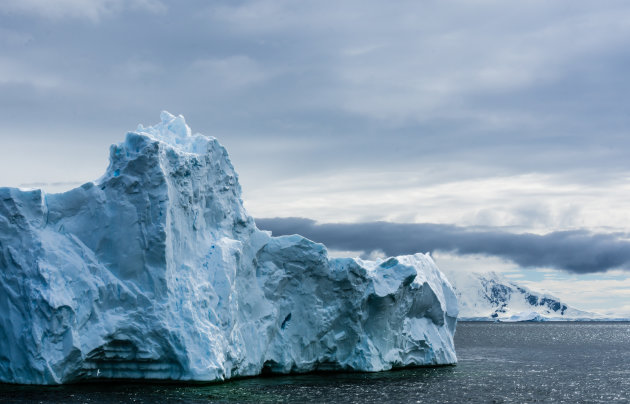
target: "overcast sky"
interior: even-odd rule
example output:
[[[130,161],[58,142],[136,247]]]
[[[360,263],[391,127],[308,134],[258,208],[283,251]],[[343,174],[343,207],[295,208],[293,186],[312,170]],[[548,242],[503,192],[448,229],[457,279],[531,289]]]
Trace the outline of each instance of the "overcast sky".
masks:
[[[243,184],[245,203],[251,214],[258,218],[299,217],[330,225],[352,223],[357,230],[379,221],[421,225],[422,237],[435,243],[419,243],[418,250],[430,251],[455,228],[459,245],[441,250],[445,265],[505,270],[533,287],[543,287],[583,309],[630,308],[628,249],[630,185],[630,79],[630,4],[626,1],[365,1],[285,1],[33,0],[0,0],[0,185],[40,186],[49,191],[63,190],[99,177],[107,165],[108,145],[122,140],[126,131],[157,122],[162,109],[185,116],[193,131],[216,136],[228,149]],[[472,252],[467,233],[482,232]],[[493,236],[516,243],[499,250]],[[561,235],[580,234],[580,243],[567,242]],[[382,252],[390,248],[377,236],[365,243],[382,243]],[[514,260],[515,252],[522,241],[528,247]],[[556,257],[547,261],[535,255],[542,253]],[[584,257],[582,267],[574,257]],[[594,247],[584,250],[592,238]]]

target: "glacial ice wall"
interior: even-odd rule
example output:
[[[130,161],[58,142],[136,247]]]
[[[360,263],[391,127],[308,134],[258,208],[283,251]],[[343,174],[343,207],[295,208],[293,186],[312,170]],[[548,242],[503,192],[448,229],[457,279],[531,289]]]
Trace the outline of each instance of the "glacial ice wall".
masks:
[[[0,188],[0,382],[34,384],[53,384],[92,379],[161,379],[211,381],[270,372],[287,373],[326,369],[376,371],[411,365],[450,364],[457,362],[453,342],[458,308],[453,289],[428,255],[419,254],[373,261],[328,258],[326,247],[299,236],[274,237],[256,228],[254,221],[244,210],[237,176],[224,148],[214,138],[192,133],[182,117],[163,112],[160,124],[128,133],[124,142],[110,148],[110,164],[104,177],[62,194],[47,194],[39,190]]]

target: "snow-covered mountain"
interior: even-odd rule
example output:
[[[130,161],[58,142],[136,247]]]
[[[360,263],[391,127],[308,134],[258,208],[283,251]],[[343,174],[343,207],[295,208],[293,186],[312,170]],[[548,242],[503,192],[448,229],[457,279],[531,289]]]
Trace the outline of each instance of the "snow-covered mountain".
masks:
[[[570,306],[557,298],[548,294],[534,291],[495,272],[482,273],[459,271],[444,271],[456,291],[459,307],[459,320],[500,321],[523,321],[602,320],[606,318],[599,314],[580,310]]]

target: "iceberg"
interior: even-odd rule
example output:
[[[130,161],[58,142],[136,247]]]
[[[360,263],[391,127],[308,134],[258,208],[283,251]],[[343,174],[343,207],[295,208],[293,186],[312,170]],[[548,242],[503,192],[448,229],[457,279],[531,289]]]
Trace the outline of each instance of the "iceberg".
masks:
[[[298,235],[276,237],[258,229],[242,205],[240,183],[224,147],[214,138],[192,133],[183,117],[163,112],[159,124],[127,133],[125,141],[110,148],[110,163],[103,177],[62,194],[50,194],[34,189],[0,188],[0,381],[9,383],[54,384],[99,379],[135,379],[193,381],[213,381],[269,373],[285,373],[324,370],[380,371],[405,366],[453,364],[457,361],[453,342],[458,308],[453,288],[428,255],[416,254],[373,261],[329,257],[325,247]]]

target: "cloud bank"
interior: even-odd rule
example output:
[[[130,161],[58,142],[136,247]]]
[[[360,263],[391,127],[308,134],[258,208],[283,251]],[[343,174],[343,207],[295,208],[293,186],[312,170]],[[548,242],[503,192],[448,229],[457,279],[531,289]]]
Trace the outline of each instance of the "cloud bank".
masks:
[[[336,2],[269,0],[252,1],[96,0],[9,0],[0,2],[0,143],[0,161],[22,151],[4,145],[17,133],[26,138],[42,138],[55,129],[55,142],[71,144],[84,137],[117,141],[119,134],[140,123],[151,124],[161,109],[184,114],[195,129],[217,136],[227,146],[248,188],[268,188],[269,179],[302,177],[315,171],[333,173],[355,170],[410,173],[427,171],[451,180],[469,176],[517,175],[532,173],[567,175],[580,184],[620,178],[630,171],[627,102],[630,23],[630,5],[624,1],[595,2],[582,0],[567,2],[534,1],[515,3],[495,0],[439,2],[400,1],[393,4],[370,0]],[[44,172],[49,153],[43,153],[13,170],[0,173],[3,185],[32,181],[20,173]],[[74,178],[46,178],[47,182],[91,179],[76,173]],[[106,155],[97,164],[106,165]]]
[[[528,233],[517,234],[496,230],[475,230],[452,225],[420,223],[409,224],[384,222],[350,223],[325,223],[319,224],[309,218],[269,218],[255,219],[259,229],[270,230],[275,235],[300,234],[317,242],[323,243],[332,249],[370,252],[380,250],[389,255],[409,254],[419,252],[445,251],[460,254],[481,254],[499,257],[513,262],[523,267],[549,267],[580,274],[602,272],[615,268],[630,269],[630,242],[624,239],[625,234],[594,234],[585,230],[561,231],[540,235]]]

